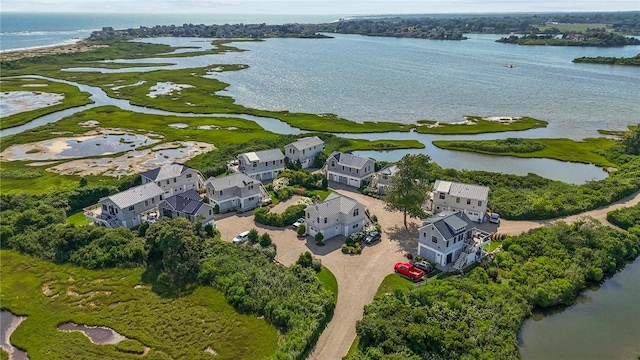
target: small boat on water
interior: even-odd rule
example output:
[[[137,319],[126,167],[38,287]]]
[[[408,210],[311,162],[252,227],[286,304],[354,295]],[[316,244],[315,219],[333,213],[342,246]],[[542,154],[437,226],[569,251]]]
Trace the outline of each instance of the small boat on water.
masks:
[[[513,64],[505,64],[504,67],[510,68],[514,68],[517,66]]]

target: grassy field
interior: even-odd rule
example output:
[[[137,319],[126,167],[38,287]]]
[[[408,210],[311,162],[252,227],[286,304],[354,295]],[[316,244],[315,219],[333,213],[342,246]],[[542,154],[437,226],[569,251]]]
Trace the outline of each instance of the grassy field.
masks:
[[[27,91],[32,92],[40,92],[62,94],[65,98],[58,104],[18,113],[8,116],[2,116],[0,119],[0,129],[4,129],[21,125],[41,116],[61,110],[93,103],[89,93],[80,91],[77,87],[61,83],[38,79],[16,78],[3,78],[2,83],[0,86],[0,91],[5,92]]]
[[[489,120],[485,120],[478,116],[466,116],[466,119],[473,124],[462,124],[440,123],[435,127],[436,122],[429,120],[421,120],[417,122],[423,126],[419,126],[415,129],[418,133],[447,135],[462,134],[474,134],[500,132],[513,131],[521,131],[539,128],[546,127],[549,122],[528,117],[523,117],[510,123],[503,123]]]
[[[138,355],[127,353],[122,348],[142,350],[142,346],[151,347],[147,359],[197,359],[212,358],[204,349],[211,348],[218,354],[216,359],[265,359],[275,352],[279,336],[278,331],[264,320],[250,314],[238,314],[226,301],[222,293],[210,287],[193,287],[188,295],[173,297],[161,297],[153,291],[156,284],[145,283],[145,269],[115,269],[95,271],[64,265],[56,265],[6,250],[0,250],[2,275],[0,299],[3,307],[16,314],[29,316],[12,335],[12,343],[27,351],[31,359],[92,359],[99,358],[120,359],[137,358]],[[80,324],[107,326],[134,341],[117,345],[95,345],[80,333],[61,332],[56,329],[57,325],[70,321]]]
[[[397,289],[412,289],[415,285],[413,282],[394,273],[395,274],[390,274],[385,277],[377,290],[376,295],[377,296],[392,292]]]
[[[325,288],[330,291],[334,294],[334,299],[337,300],[338,294],[338,286],[337,281],[335,277],[331,271],[324,266],[321,271],[316,275]]]
[[[601,167],[616,167],[616,165],[607,159],[603,154],[605,152],[616,145],[616,141],[605,138],[588,138],[581,141],[577,141],[569,139],[560,138],[556,139],[529,139],[544,145],[544,149],[532,152],[501,152],[482,150],[482,145],[485,144],[489,147],[495,144],[495,140],[461,141],[433,141],[433,144],[439,148],[450,150],[467,151],[495,155],[501,155],[514,156],[524,158],[547,158],[563,161],[594,164]]]

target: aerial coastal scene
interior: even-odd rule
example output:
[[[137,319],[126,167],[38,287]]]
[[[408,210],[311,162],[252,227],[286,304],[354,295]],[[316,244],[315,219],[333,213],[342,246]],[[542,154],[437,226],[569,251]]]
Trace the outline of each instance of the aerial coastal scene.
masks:
[[[0,359],[640,359],[640,44],[640,12],[637,1],[465,1],[247,1],[224,2],[159,0],[154,2],[96,1],[89,5],[73,0],[5,0],[0,15]]]

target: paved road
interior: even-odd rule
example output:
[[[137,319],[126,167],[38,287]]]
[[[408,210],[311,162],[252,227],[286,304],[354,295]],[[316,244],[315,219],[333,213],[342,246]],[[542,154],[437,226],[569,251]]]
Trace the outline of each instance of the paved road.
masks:
[[[337,192],[363,203],[371,213],[377,216],[382,227],[382,241],[372,246],[365,247],[361,255],[343,255],[340,250],[344,238],[338,237],[327,240],[325,246],[318,247],[312,239],[298,239],[292,229],[272,228],[255,223],[251,214],[231,215],[217,221],[217,227],[220,231],[224,240],[230,241],[236,234],[254,227],[261,232],[268,232],[277,246],[277,260],[288,266],[294,264],[301,252],[310,251],[335,275],[338,283],[339,293],[333,318],[319,339],[309,359],[326,360],[341,359],[347,352],[356,336],[355,323],[362,318],[364,306],[372,301],[377,289],[384,278],[393,272],[393,266],[396,262],[406,260],[404,256],[406,252],[415,252],[417,248],[417,229],[419,224],[417,220],[410,218],[409,231],[404,228],[401,213],[385,211],[382,201],[361,194],[331,182]],[[534,228],[546,225],[559,220],[571,222],[588,215],[606,223],[606,213],[614,209],[631,206],[640,203],[640,192],[609,206],[577,215],[546,221],[516,221],[502,220],[500,226],[485,224],[486,230],[516,235]]]

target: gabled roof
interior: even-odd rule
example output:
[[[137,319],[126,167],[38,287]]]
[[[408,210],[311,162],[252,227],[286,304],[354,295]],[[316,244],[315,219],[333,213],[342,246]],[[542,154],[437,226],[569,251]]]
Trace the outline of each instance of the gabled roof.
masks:
[[[334,159],[341,165],[357,168],[362,168],[367,162],[371,160],[371,159],[364,157],[357,156],[352,154],[339,152],[333,152],[328,160]]]
[[[489,188],[484,186],[468,184],[457,183],[448,181],[436,180],[434,187],[434,192],[442,192],[447,193],[452,196],[465,198],[470,199],[483,200],[487,200],[488,196]]]
[[[193,215],[197,213],[197,212],[203,204],[203,200],[195,190],[191,189],[187,191],[179,194],[177,194],[172,196],[164,200],[176,211],[180,211],[189,214]]]
[[[308,206],[304,211],[308,211],[311,209],[315,209],[319,216],[326,217],[340,213],[345,214],[350,214],[353,209],[359,204],[356,200],[350,198],[336,193],[331,193],[325,200],[324,202]]]
[[[160,195],[164,194],[164,190],[158,186],[154,181],[146,184],[140,185],[110,196],[106,198],[110,200],[120,208],[123,209]]]
[[[206,183],[209,184],[217,191],[233,188],[240,188],[245,186],[249,184],[262,184],[257,181],[242,173],[233,173],[227,176],[219,178],[209,178]]]
[[[423,226],[434,225],[438,231],[442,234],[445,239],[449,239],[462,232],[473,229],[475,226],[473,222],[469,219],[465,213],[460,211],[456,212],[452,211],[443,211],[424,220],[423,222]]]
[[[255,152],[250,152],[238,155],[244,157],[249,161],[247,162],[252,162],[256,161],[261,162],[266,162],[284,159],[284,155],[280,149],[271,149]]]
[[[178,163],[174,162],[142,173],[140,175],[153,181],[159,181],[173,178],[179,176],[190,168],[188,166]]]
[[[289,144],[287,146],[291,145],[292,146],[299,150],[307,149],[313,147],[313,146],[322,145],[324,144],[323,140],[316,136],[312,136],[314,137],[307,137],[301,138],[296,141]]]
[[[398,168],[396,164],[390,164],[386,166],[379,171],[378,174],[392,176],[398,171]]]

